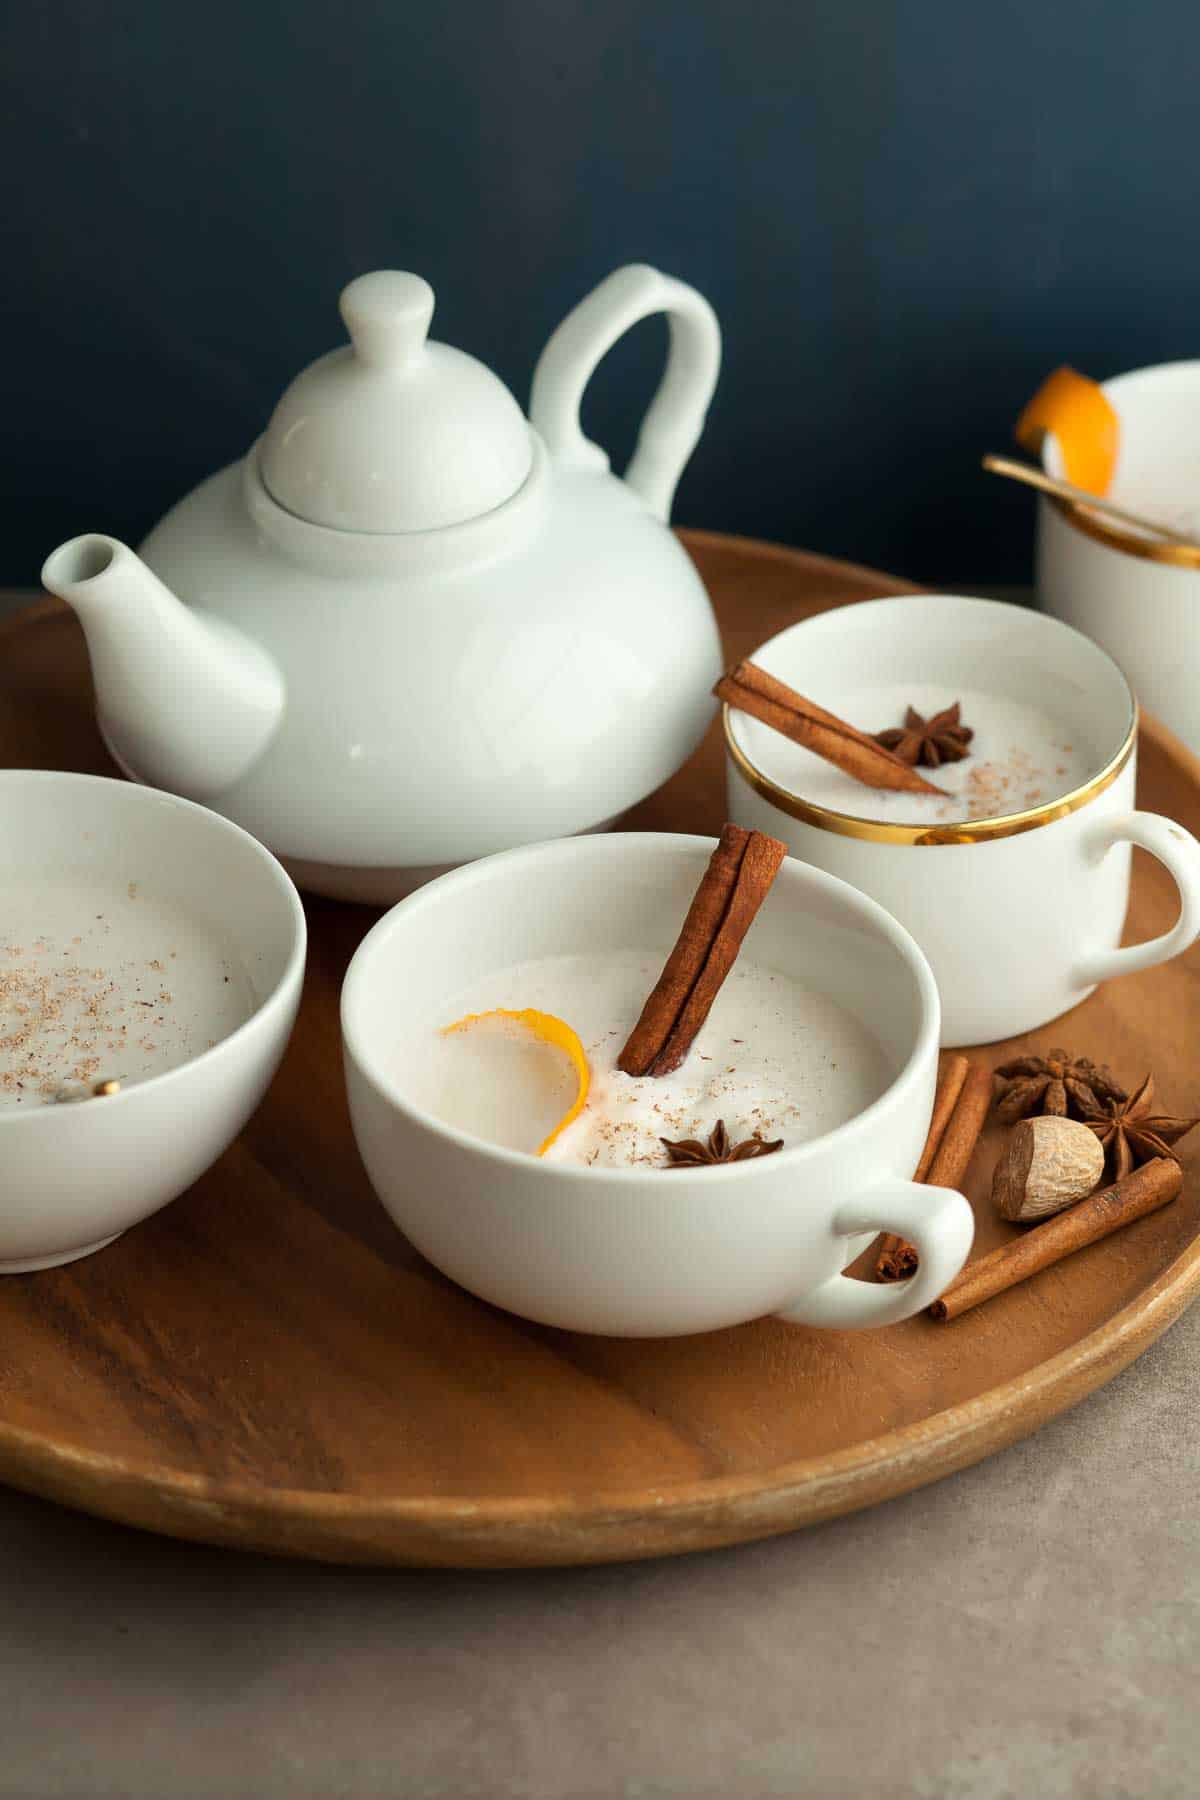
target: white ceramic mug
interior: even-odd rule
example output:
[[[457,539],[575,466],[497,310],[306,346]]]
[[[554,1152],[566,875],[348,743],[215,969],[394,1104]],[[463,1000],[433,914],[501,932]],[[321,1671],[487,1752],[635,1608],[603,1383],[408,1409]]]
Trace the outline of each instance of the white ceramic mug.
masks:
[[[596,1168],[548,1162],[467,1136],[413,1105],[396,1079],[406,1021],[429,1017],[472,982],[533,957],[642,946],[666,956],[713,849],[712,840],[670,835],[620,834],[547,843],[498,855],[453,872],[400,903],[369,932],[350,965],[343,992],[342,1023],[352,1123],[367,1170],[384,1206],[417,1249],[458,1283],[500,1307],[548,1324],[614,1336],[669,1336],[720,1328],[772,1313],[802,1324],[859,1328],[890,1323],[918,1311],[940,1293],[964,1263],[974,1230],[970,1206],[954,1191],[914,1185],[911,1177],[927,1132],[936,1077],[939,1002],[928,966],[910,937],[871,900],[817,871],[786,860],[750,932],[744,954],[822,989],[869,1025],[887,1057],[893,1079],[879,1099],[836,1131],[771,1156],[692,1171]],[[906,1283],[886,1287],[852,1280],[841,1273],[864,1238],[882,1229],[898,1232],[918,1246],[920,1271]]]
[[[1200,549],[1154,540],[1064,501],[1040,498],[1036,583],[1042,607],[1088,634],[1113,655],[1127,673],[1142,701],[1194,750],[1200,752]],[[1200,360],[1137,369],[1101,384],[1120,421],[1116,468],[1106,497],[1141,515],[1200,536],[1200,505],[1196,498],[1196,471],[1200,463]],[[1056,440],[1047,436],[1042,451],[1045,469],[1060,478],[1066,472]]]
[[[995,602],[940,594],[881,599],[827,611],[787,629],[754,652],[753,660],[820,704],[846,716],[846,697],[870,682],[940,684],[950,702],[960,687],[983,689],[1045,709],[1086,742],[1102,745],[1088,780],[1060,799],[1013,814],[936,828],[882,822],[813,805],[803,795],[803,771],[810,754],[742,712],[725,708],[730,818],[785,839],[793,855],[837,875],[878,900],[914,935],[934,969],[942,999],[942,1042],[953,1045],[991,1042],[1033,1029],[1073,1007],[1105,979],[1160,963],[1186,950],[1200,933],[1200,845],[1181,825],[1134,809],[1137,709],[1127,681],[1108,655],[1079,633],[1043,614]],[[1181,915],[1171,931],[1140,945],[1119,947],[1129,894],[1132,848],[1136,843],[1162,861],[1180,889]],[[877,721],[851,719],[869,730]]]

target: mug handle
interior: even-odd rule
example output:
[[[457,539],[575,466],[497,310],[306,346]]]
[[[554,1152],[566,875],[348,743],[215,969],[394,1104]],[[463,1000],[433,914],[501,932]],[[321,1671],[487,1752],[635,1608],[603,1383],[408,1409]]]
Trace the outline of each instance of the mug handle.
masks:
[[[843,1204],[834,1215],[833,1232],[847,1236],[884,1231],[897,1233],[914,1246],[919,1256],[917,1272],[900,1283],[875,1285],[837,1274],[792,1306],[780,1310],[778,1317],[793,1323],[822,1327],[863,1328],[889,1325],[916,1314],[941,1296],[965,1263],[974,1236],[974,1217],[969,1202],[958,1191],[896,1180]]]
[[[1136,945],[1094,951],[1083,956],[1073,972],[1074,985],[1089,987],[1118,975],[1152,967],[1186,951],[1200,934],[1200,844],[1184,827],[1166,817],[1141,811],[1118,815],[1095,824],[1084,838],[1085,855],[1096,864],[1118,843],[1129,842],[1150,852],[1167,870],[1178,888],[1181,912],[1175,925],[1166,933]]]
[[[647,265],[632,264],[614,271],[561,322],[545,346],[534,372],[529,419],[554,457],[580,469],[607,470],[609,459],[603,450],[583,435],[579,412],[582,395],[598,363],[620,336],[637,322],[660,311],[669,315],[670,339],[667,366],[640,429],[636,449],[624,476],[625,482],[660,520],[666,522],[679,478],[701,434],[720,366],[722,338],[712,306],[695,290]]]

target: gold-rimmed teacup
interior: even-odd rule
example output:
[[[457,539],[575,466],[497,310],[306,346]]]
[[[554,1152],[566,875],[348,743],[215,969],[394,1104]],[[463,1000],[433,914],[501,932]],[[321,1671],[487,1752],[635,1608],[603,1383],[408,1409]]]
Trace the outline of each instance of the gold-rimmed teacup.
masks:
[[[1042,497],[1039,501],[1037,583],[1041,606],[1086,633],[1119,660],[1143,702],[1193,749],[1200,752],[1200,510],[1195,499],[1197,462],[1200,457],[1200,361],[1192,359],[1125,372],[1101,384],[1117,417],[1119,432],[1115,472],[1105,498],[1196,537],[1196,544],[1180,544],[1149,538],[1076,505]],[[1066,472],[1057,441],[1048,434],[1041,449],[1046,472],[1060,477]]]
[[[1076,779],[1039,782],[1036,769],[1008,785],[1009,801],[987,815],[967,819],[937,799],[863,789],[813,756],[755,719],[725,708],[730,818],[785,839],[792,855],[841,877],[875,898],[913,934],[932,965],[942,997],[943,1044],[985,1043],[1029,1031],[1070,1009],[1107,978],[1162,962],[1184,951],[1200,933],[1200,844],[1177,822],[1135,810],[1137,707],[1127,680],[1105,651],[1060,621],[1014,606],[949,594],[887,598],[832,610],[791,627],[755,651],[753,660],[817,702],[869,731],[897,723],[897,695],[938,693],[946,704],[972,695],[979,710],[1028,707],[1067,754]],[[1163,862],[1180,890],[1181,913],[1172,930],[1146,943],[1120,948],[1135,843]],[[971,748],[977,765],[1021,748],[981,730]]]

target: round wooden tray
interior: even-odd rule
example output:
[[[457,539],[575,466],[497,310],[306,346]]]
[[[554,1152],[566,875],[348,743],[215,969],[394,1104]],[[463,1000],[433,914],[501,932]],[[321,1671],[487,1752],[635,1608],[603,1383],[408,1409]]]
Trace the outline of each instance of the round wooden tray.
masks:
[[[326,1560],[472,1566],[560,1564],[652,1556],[754,1539],[866,1506],[957,1470],[1020,1438],[1109,1379],[1169,1326],[1200,1286],[1198,1151],[1184,1147],[1189,1177],[1181,1200],[949,1326],[922,1317],[877,1333],[820,1332],[769,1321],[707,1336],[661,1342],[592,1339],[532,1326],[480,1303],[430,1270],[395,1231],[371,1193],[350,1135],[341,1071],[337,995],[346,963],[374,913],[312,900],[310,966],[300,1023],[277,1082],[240,1141],[189,1194],[101,1254],[59,1270],[0,1279],[0,1480],[119,1521],[187,1538]],[[72,614],[47,601],[0,626],[0,764],[112,771],[94,727],[85,650]],[[1131,1083],[1153,1064],[1168,1111],[1195,1111],[1200,1089],[1195,1059],[1200,949],[1166,967],[1120,980],[1032,1040],[1107,1059]],[[733,657],[810,611],[906,587],[875,573],[753,543],[691,533],[686,539],[710,587]],[[714,832],[723,820],[723,773],[715,731],[689,766],[632,816],[639,827]],[[1140,800],[1200,831],[1200,763],[1153,720],[1144,721]],[[1175,908],[1170,882],[1138,852],[1129,936],[1164,930]],[[1006,1234],[983,1203],[996,1146],[985,1142],[970,1183],[980,1222],[977,1254]]]

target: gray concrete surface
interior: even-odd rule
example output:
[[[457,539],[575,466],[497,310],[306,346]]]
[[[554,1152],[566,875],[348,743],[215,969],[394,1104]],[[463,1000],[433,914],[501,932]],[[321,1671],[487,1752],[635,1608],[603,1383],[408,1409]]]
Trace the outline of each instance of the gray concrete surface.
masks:
[[[755,1800],[786,1796],[943,1800],[1177,1800],[1200,1793],[1200,1521],[1197,1506],[1200,1307],[1116,1382],[1024,1444],[924,1492],[793,1537],[694,1558],[590,1570],[491,1574],[355,1571],[274,1562],[156,1540],[0,1492],[0,1795],[17,1800],[102,1796],[155,1800],[183,1797],[412,1796],[424,1800]]]

